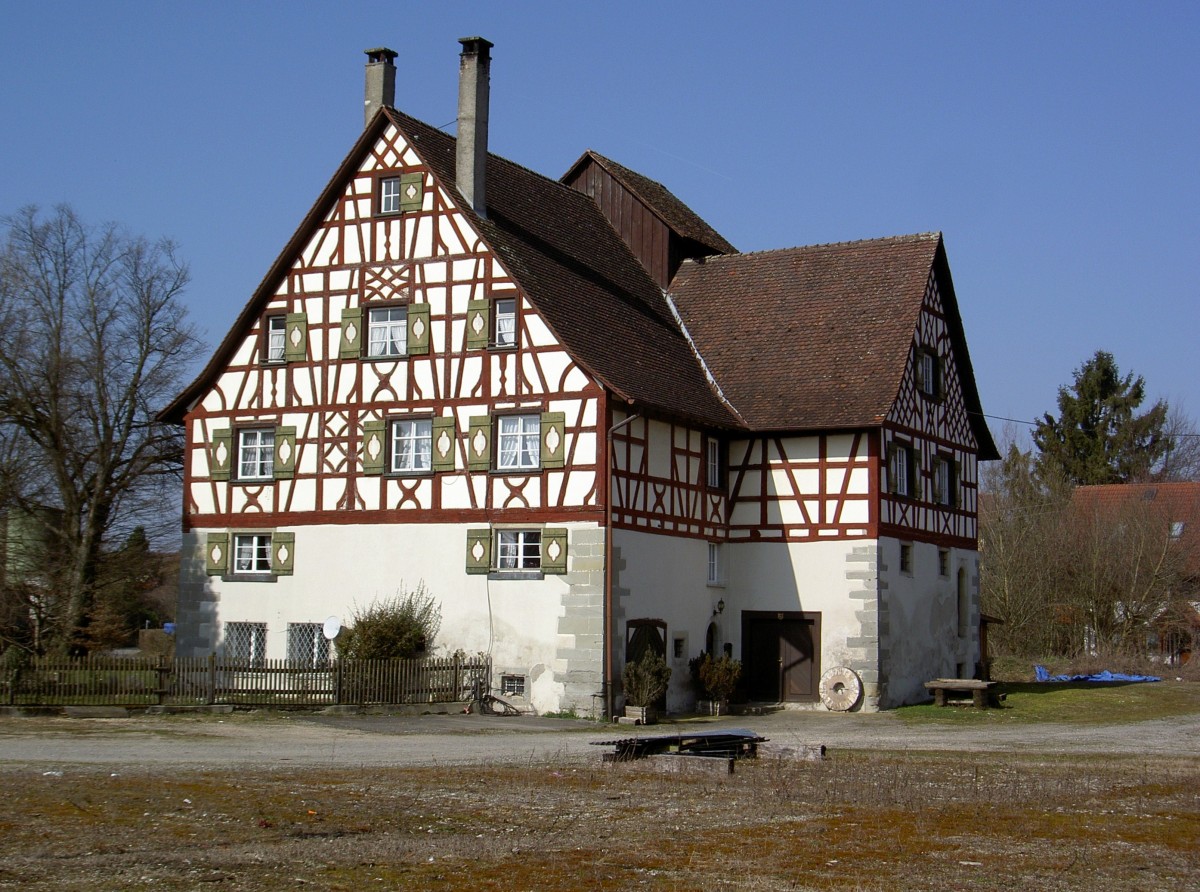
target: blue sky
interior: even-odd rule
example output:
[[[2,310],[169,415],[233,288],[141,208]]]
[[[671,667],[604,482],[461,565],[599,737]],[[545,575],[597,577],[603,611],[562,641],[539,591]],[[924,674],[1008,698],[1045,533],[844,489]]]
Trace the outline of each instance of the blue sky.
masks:
[[[1145,375],[1150,393],[1200,418],[1200,381],[1194,349],[1200,321],[1200,3],[771,3],[645,2],[573,3],[53,2],[6,4],[0,40],[0,215],[28,204],[70,203],[89,221],[117,220],[146,235],[176,239],[194,274],[186,300],[211,345],[219,341],[361,130],[364,48],[384,45],[398,50],[397,106],[434,125],[453,124],[460,36],[479,34],[493,41],[491,150],[556,178],[588,147],[664,183],[742,251],[940,230],[944,233],[985,413],[1022,420],[1054,409],[1057,389],[1097,348],[1112,351],[1123,369]]]

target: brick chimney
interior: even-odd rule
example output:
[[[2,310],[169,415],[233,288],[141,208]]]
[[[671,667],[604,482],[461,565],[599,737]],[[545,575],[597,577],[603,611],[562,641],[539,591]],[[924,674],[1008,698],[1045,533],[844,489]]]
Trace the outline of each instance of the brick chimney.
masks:
[[[458,191],[481,217],[486,217],[485,169],[488,145],[489,86],[490,82],[490,49],[494,44],[481,37],[460,38],[463,48],[460,58],[460,68],[457,134],[456,177]]]
[[[395,51],[381,47],[364,51],[369,58],[366,67],[364,101],[364,126],[368,125],[381,106],[394,106],[395,86],[395,72],[394,60],[398,54]]]

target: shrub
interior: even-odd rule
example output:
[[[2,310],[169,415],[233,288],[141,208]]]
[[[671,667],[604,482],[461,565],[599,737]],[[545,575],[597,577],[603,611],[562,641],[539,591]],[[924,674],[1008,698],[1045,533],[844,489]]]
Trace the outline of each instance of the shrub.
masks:
[[[742,673],[742,663],[726,654],[714,659],[706,652],[702,657],[698,669],[699,680],[711,700],[727,700],[738,685]]]
[[[640,659],[626,663],[622,671],[622,683],[627,704],[636,707],[650,706],[663,697],[667,689],[672,671],[663,657],[651,650],[646,650]]]
[[[343,629],[337,640],[338,653],[342,658],[358,660],[408,658],[430,650],[441,623],[441,610],[421,581],[415,590],[406,593],[398,592],[394,597],[374,602],[367,608],[355,608],[351,627]]]

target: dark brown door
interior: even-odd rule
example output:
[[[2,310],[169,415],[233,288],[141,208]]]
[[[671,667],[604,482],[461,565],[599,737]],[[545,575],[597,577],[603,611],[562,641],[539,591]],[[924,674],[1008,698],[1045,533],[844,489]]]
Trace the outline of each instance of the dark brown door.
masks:
[[[748,612],[743,614],[743,660],[748,695],[753,700],[773,702],[786,701],[800,702],[817,700],[818,693],[820,628],[818,614]]]

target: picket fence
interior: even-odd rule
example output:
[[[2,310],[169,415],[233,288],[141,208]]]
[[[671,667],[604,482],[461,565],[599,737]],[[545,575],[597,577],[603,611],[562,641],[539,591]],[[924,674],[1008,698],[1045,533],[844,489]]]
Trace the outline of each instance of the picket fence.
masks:
[[[308,707],[336,705],[393,705],[469,701],[488,693],[491,668],[486,656],[387,660],[335,660],[323,666],[284,660],[235,660],[211,653],[208,657],[174,658],[119,657],[92,655],[76,658],[35,658],[22,666],[0,668],[0,704],[11,706],[127,706],[228,704],[245,706]]]

